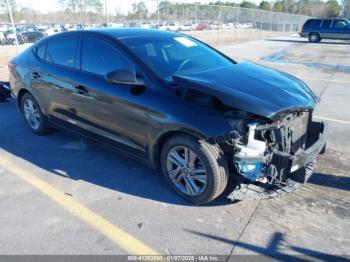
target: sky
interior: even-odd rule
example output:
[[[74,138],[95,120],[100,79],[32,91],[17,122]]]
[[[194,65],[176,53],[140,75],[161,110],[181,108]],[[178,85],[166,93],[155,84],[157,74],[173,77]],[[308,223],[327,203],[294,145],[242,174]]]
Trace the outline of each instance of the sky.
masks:
[[[117,11],[125,14],[132,9],[132,3],[143,1],[147,4],[148,9],[151,11],[156,11],[156,0],[106,0],[109,12],[114,14],[116,9]],[[28,7],[38,11],[46,13],[46,12],[60,10],[60,7],[57,0],[16,0],[19,6],[24,7]],[[185,3],[189,3],[200,2],[205,4],[209,2],[213,2],[215,0],[195,0],[197,1],[191,0],[179,0],[175,1],[169,0],[172,2]],[[242,2],[239,0],[231,0],[231,2]],[[260,2],[260,0],[250,0],[253,2]],[[105,0],[100,0],[104,3]]]

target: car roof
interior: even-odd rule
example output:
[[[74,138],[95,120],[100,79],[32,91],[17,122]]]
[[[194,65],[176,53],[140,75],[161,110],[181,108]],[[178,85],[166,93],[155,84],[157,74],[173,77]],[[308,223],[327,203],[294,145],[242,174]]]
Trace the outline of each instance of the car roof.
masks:
[[[77,30],[64,32],[60,33],[60,35],[67,35],[74,34],[78,33],[84,35],[84,34],[88,34],[95,33],[100,35],[104,35],[119,39],[132,37],[149,36],[157,37],[174,36],[178,36],[179,34],[174,32],[161,30],[157,29],[153,29],[133,28],[96,28],[98,29]]]
[[[311,19],[307,19],[306,21],[319,20],[349,20],[350,22],[350,19],[346,18],[309,18]]]

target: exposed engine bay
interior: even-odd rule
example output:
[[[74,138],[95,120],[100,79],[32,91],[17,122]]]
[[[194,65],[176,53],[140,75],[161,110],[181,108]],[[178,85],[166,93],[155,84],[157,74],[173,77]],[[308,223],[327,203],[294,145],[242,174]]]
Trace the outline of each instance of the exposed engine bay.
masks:
[[[224,105],[216,98],[197,91],[180,92],[182,98],[202,106],[208,106],[222,112],[232,128],[231,132],[212,138],[211,142],[219,145],[228,157],[232,171],[233,176],[236,183],[236,187],[229,197],[232,200],[267,198],[275,197],[285,193],[293,191],[301,184],[305,182],[311,176],[313,169],[316,164],[316,156],[303,156],[304,152],[319,139],[320,130],[323,129],[322,123],[312,121],[312,109],[307,109],[283,112],[276,115],[273,120],[240,110],[236,110]],[[298,161],[292,161],[297,157],[300,158],[305,158],[301,165]],[[325,150],[323,144],[317,154]]]
[[[259,198],[268,198],[277,196],[285,192],[291,191],[296,185],[307,181],[308,177],[312,174],[312,170],[316,163],[316,156],[303,163],[306,165],[292,164],[290,160],[295,156],[301,155],[313,142],[312,134],[314,127],[312,120],[312,110],[301,111],[282,114],[272,122],[264,122],[245,118],[231,117],[230,118],[233,129],[232,134],[226,136],[226,138],[220,137],[215,138],[215,142],[221,145],[227,154],[232,149],[232,162],[235,168],[234,172],[237,185],[235,191],[231,193],[230,197],[234,199]]]

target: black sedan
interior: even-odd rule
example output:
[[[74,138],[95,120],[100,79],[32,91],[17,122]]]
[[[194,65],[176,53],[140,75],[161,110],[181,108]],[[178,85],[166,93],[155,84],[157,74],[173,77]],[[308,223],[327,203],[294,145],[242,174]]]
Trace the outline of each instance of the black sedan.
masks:
[[[306,181],[311,174],[318,154],[324,151],[327,129],[325,123],[313,121],[312,114],[318,98],[306,84],[291,75],[250,63],[238,63],[196,39],[178,33],[144,29],[101,29],[95,30],[65,32],[43,39],[13,59],[9,64],[12,95],[17,99],[19,107],[30,129],[38,135],[46,134],[52,127],[66,129],[93,139],[135,158],[154,168],[160,168],[172,188],[184,198],[196,204],[208,203],[222,194],[227,186],[229,178],[233,181],[228,198],[235,199],[271,197],[293,190]]]

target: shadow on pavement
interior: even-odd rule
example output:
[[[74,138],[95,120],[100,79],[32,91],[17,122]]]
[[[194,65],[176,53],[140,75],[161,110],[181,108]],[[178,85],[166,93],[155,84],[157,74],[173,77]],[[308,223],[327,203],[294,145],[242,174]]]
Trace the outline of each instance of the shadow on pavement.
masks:
[[[46,136],[36,136],[28,129],[21,115],[18,111],[14,101],[0,104],[0,148],[54,174],[74,180],[83,180],[90,183],[110,189],[128,194],[161,202],[179,205],[192,206],[173,192],[159,172],[149,168],[131,159],[114,152],[97,143],[66,133],[60,131],[56,131]],[[350,190],[350,178],[344,177],[334,176],[330,174],[315,174],[309,181],[310,183],[344,190]],[[223,196],[206,206],[217,206],[231,204],[231,202],[224,196],[229,194],[234,186],[232,181],[229,181],[229,185]]]
[[[269,243],[266,247],[243,242],[229,239],[205,233],[195,231],[191,230],[184,230],[198,236],[209,239],[211,239],[229,244],[233,246],[232,250],[238,247],[264,256],[269,257],[274,261],[315,261],[315,259],[323,261],[330,261],[334,262],[343,261],[349,261],[348,258],[336,255],[321,252],[310,249],[303,247],[298,247],[290,244],[286,241],[283,233],[279,232],[275,232],[272,236]],[[293,255],[286,253],[286,251],[293,252]]]
[[[14,101],[0,103],[0,148],[54,174],[74,180],[82,180],[100,186],[117,191],[140,197],[173,204],[191,206],[188,202],[179,197],[168,185],[160,172],[147,167],[131,159],[114,152],[97,143],[79,137],[72,134],[59,131],[55,131],[46,136],[36,136],[27,128],[21,114],[18,111]],[[225,198],[220,198],[209,205],[211,206],[224,205],[231,203]]]
[[[314,173],[308,181],[308,183],[309,183],[321,186],[329,187],[337,189],[350,191],[350,177],[340,176],[336,176],[331,174],[315,173]]]

